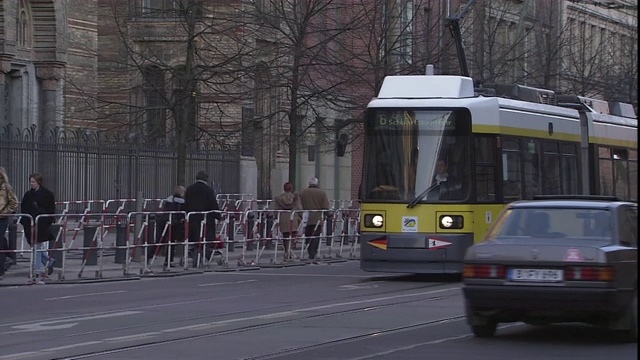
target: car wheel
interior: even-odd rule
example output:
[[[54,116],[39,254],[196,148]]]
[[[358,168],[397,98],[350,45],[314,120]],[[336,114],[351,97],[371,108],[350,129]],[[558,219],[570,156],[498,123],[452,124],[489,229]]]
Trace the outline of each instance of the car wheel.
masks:
[[[638,334],[638,322],[637,315],[638,311],[637,306],[637,289],[632,300],[629,305],[623,316],[624,322],[626,324],[626,328],[623,330],[615,330],[615,336],[616,340],[622,342],[636,342]]]
[[[483,325],[471,325],[473,334],[477,337],[491,337],[495,335],[497,327],[497,324],[494,322],[488,322],[487,324]]]

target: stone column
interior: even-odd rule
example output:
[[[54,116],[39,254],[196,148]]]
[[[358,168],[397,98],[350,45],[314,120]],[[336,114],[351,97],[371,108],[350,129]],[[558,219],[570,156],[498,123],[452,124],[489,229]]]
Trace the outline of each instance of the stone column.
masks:
[[[5,99],[5,94],[7,93],[6,74],[0,70],[0,127],[5,126],[8,122],[6,116],[6,109],[8,105]]]
[[[56,64],[42,63],[36,65],[36,74],[41,88],[38,115],[38,128],[43,136],[37,140],[38,171],[43,174],[46,180],[46,186],[55,193],[58,192],[57,184],[58,186],[59,171],[57,151],[58,151],[57,127],[56,117],[59,111],[63,111],[58,101],[59,82],[62,76],[63,67]]]
[[[39,111],[38,128],[45,132],[57,126],[56,119],[57,112],[63,110],[59,108],[58,99],[59,82],[62,76],[63,67],[56,64],[36,64],[36,74],[40,82],[41,87],[40,96]]]
[[[11,62],[0,58],[0,126],[4,126],[10,122],[7,116],[6,111],[9,104],[5,101],[7,92],[8,91],[7,86],[6,75],[11,69]]]

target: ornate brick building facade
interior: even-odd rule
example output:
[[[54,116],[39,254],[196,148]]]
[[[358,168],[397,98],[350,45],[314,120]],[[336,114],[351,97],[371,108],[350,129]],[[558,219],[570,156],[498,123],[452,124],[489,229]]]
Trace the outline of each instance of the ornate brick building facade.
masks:
[[[10,124],[18,128],[25,128],[35,125],[42,129],[58,126],[92,126],[94,119],[84,111],[90,106],[85,99],[79,100],[78,89],[85,93],[96,93],[95,81],[97,72],[97,25],[96,0],[73,0],[65,1],[43,0],[5,0],[0,3],[0,89],[3,95],[0,110],[0,125]]]

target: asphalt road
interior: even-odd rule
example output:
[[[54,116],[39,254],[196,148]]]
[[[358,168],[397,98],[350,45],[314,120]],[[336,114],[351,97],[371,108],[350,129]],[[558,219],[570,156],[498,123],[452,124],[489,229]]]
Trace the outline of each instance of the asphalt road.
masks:
[[[212,273],[166,278],[146,278],[139,280],[107,283],[0,288],[0,359],[152,359],[156,360],[199,359],[485,359],[638,359],[637,344],[617,344],[607,331],[586,325],[574,324],[538,327],[521,324],[504,324],[492,339],[474,339],[465,323],[459,279],[444,277],[420,277],[365,273],[360,271],[356,261],[335,264],[225,273]]]

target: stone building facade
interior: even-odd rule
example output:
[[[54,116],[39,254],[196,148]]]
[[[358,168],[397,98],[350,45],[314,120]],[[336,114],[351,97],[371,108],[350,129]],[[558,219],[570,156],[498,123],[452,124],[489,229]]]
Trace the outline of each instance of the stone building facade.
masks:
[[[181,138],[190,146],[205,142],[223,147],[240,145],[242,153],[240,186],[242,191],[263,199],[281,192],[282,184],[289,179],[288,122],[292,107],[289,88],[291,72],[291,55],[275,37],[282,34],[269,20],[270,12],[277,10],[267,1],[232,1],[98,0],[99,32],[98,103],[96,117],[101,119],[99,126],[105,130],[116,130],[122,134],[142,134],[146,141],[176,141]],[[309,101],[307,105],[298,109],[305,133],[301,138],[296,154],[296,188],[305,187],[309,178],[316,176],[332,198],[350,198],[350,158],[335,158],[332,133],[326,129],[332,126],[334,120],[346,115],[319,102]],[[279,9],[281,18],[287,18],[290,9]],[[316,119],[324,119],[322,126],[313,125]],[[306,99],[311,98],[308,93],[300,93]]]
[[[359,116],[369,96],[373,96],[385,75],[422,73],[425,63],[434,64],[437,73],[458,74],[453,44],[443,18],[458,11],[467,1],[391,0],[372,0],[362,7],[336,8],[335,14],[316,14],[316,25],[340,19],[344,21],[359,11],[365,11],[376,25],[360,23],[361,34],[344,34],[341,44],[327,46],[325,52],[366,51],[374,61],[334,68],[333,73],[310,72],[310,77],[322,80],[356,68],[351,88],[339,86],[346,99],[358,91],[358,99],[343,108],[314,99],[293,114],[291,104],[282,68],[291,73],[292,47],[281,47],[275,36],[279,27],[266,28],[273,3],[268,0],[3,0],[0,4],[0,87],[3,95],[0,110],[0,124],[24,128],[36,125],[39,129],[76,127],[114,132],[125,136],[141,133],[146,141],[170,141],[176,137],[217,142],[223,146],[240,145],[243,151],[241,189],[265,199],[279,192],[289,173],[287,146],[288,116],[300,116],[307,133],[297,148],[296,187],[304,187],[308,178],[316,175],[333,198],[356,198],[361,175],[361,128],[350,126],[352,142],[346,158],[335,157],[333,127],[335,121]],[[543,49],[538,41],[559,40],[565,29],[586,29],[583,38],[600,38],[609,56],[598,69],[613,69],[619,74],[637,73],[637,1],[478,0],[463,23],[470,69],[472,78],[485,81],[517,82],[604,98],[625,92],[628,101],[637,97],[637,74],[612,81],[614,72],[578,90],[580,73],[567,80],[567,49],[549,63],[551,71],[534,72],[532,65],[541,64],[529,49]],[[496,38],[514,46],[498,45],[501,50],[512,48],[523,56],[502,65],[504,72],[497,74],[485,41],[477,37],[492,20],[496,25]],[[325,29],[320,29],[303,43],[313,49]],[[266,16],[253,22],[233,17],[256,12]],[[385,38],[380,49],[370,49],[372,37]],[[196,37],[189,37],[188,19],[192,19]],[[194,125],[182,133],[180,123]],[[299,59],[313,59],[312,51]],[[520,42],[513,34],[522,34]],[[196,48],[189,51],[189,42]]]
[[[10,124],[18,128],[25,128],[35,125],[40,129],[75,126],[90,127],[94,125],[94,119],[85,110],[90,106],[84,98],[81,102],[79,93],[96,94],[97,47],[96,0],[5,0],[0,3],[0,89],[3,95],[0,110],[0,124],[5,125]]]

